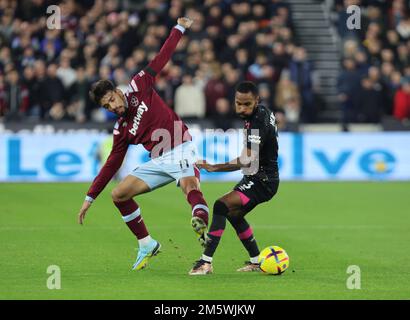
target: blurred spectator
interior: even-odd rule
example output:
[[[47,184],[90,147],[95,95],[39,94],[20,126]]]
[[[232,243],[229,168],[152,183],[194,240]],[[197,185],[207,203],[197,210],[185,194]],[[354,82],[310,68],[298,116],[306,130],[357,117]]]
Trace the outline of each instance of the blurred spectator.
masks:
[[[41,104],[42,110],[42,115],[45,119],[62,120],[66,115],[64,106],[63,101],[64,101],[65,93],[64,86],[62,82],[57,76],[57,64],[50,64],[47,68],[47,75],[41,87],[42,97],[44,99]]]
[[[226,98],[230,101],[234,101],[235,93],[235,88],[237,84],[242,79],[240,71],[238,69],[234,69],[231,64],[228,63],[223,65],[222,69],[224,76],[224,81],[227,89]]]
[[[386,40],[385,47],[390,49],[395,50],[399,44],[400,39],[399,38],[398,33],[394,30],[388,30],[386,34]]]
[[[300,93],[297,86],[290,80],[288,72],[283,72],[281,78],[276,87],[276,91],[275,102],[276,107],[284,111],[287,122],[294,123],[298,123],[300,118],[301,104]]]
[[[409,39],[410,35],[410,18],[405,18],[407,19],[402,19],[398,25],[397,25],[396,29],[401,38],[401,39],[405,40]]]
[[[347,20],[349,19],[350,15],[348,12],[347,8],[351,5],[358,5],[360,4],[360,0],[344,0],[342,6],[338,7],[338,18],[336,23],[339,36],[343,39],[349,39],[347,38],[356,39],[360,38],[360,30],[354,29],[349,29],[348,27]],[[362,16],[360,20],[364,20]]]
[[[397,65],[400,69],[404,69],[406,67],[410,65],[410,51],[408,47],[404,44],[400,44],[397,48]]]
[[[288,131],[288,125],[285,113],[283,110],[283,109],[278,108],[274,110],[274,114],[276,119],[276,123],[279,131]]]
[[[114,82],[119,89],[124,92],[127,90],[129,82],[129,78],[127,75],[127,74],[123,68],[116,68],[113,73],[113,78]]]
[[[263,105],[272,110],[273,110],[274,106],[273,100],[274,94],[273,95],[274,89],[274,88],[270,86],[270,85],[266,83],[263,83],[258,86],[260,102],[259,103]]]
[[[0,50],[0,66],[1,70],[5,70],[7,65],[13,64],[13,62],[11,56],[11,51],[9,47],[3,46]]]
[[[21,84],[17,70],[13,69],[8,72],[6,76],[5,95],[5,114],[8,119],[19,119],[27,110],[29,106],[29,101],[28,90]]]
[[[407,78],[403,78],[401,87],[396,93],[394,99],[394,109],[393,116],[399,120],[409,120],[410,118],[410,78],[406,77]]]
[[[297,47],[294,52],[292,59],[289,65],[290,73],[290,80],[297,85],[299,92],[301,96],[301,118],[303,122],[308,123],[315,122],[316,118],[316,112],[314,108],[313,100],[312,81],[312,68],[310,63],[307,59],[307,55],[305,49],[301,47]]]
[[[121,61],[121,59],[119,56],[119,48],[117,44],[113,44],[109,46],[107,53],[102,59],[100,64],[102,65],[106,65],[111,67],[115,67],[120,65]]]
[[[377,123],[380,121],[383,110],[383,100],[381,97],[381,86],[377,83],[373,83],[369,77],[366,77],[361,80],[361,84],[360,93],[358,96],[358,100],[357,121],[365,123]]]
[[[6,101],[6,94],[4,77],[1,73],[0,76],[0,120],[2,120],[5,116],[7,112]]]
[[[175,96],[175,112],[180,116],[184,118],[189,117],[203,118],[205,115],[205,98],[204,94],[202,90],[199,86],[194,83],[193,77],[189,74],[183,76],[183,81],[181,85],[176,89]]]
[[[345,59],[343,63],[343,70],[340,74],[337,81],[338,97],[341,106],[342,112],[342,120],[343,130],[347,131],[347,124],[351,122],[355,122],[357,118],[357,106],[355,103],[356,99],[358,96],[360,88],[360,76],[356,68],[354,60],[350,59]]]
[[[392,3],[392,8],[390,12],[390,27],[392,28],[396,28],[405,17],[406,13],[406,10],[405,5],[403,0],[393,0]]]
[[[27,115],[31,116],[37,119],[39,119],[40,111],[37,101],[36,90],[37,85],[37,81],[35,77],[35,72],[33,67],[29,66],[28,66],[24,68],[23,74],[22,81],[21,81],[25,88],[28,90],[29,104],[27,111]]]
[[[354,55],[354,59],[356,64],[356,68],[360,76],[364,76],[367,72],[370,66],[369,62],[368,64],[368,59],[367,55],[364,51],[360,50],[358,50]]]
[[[74,69],[70,66],[70,61],[68,58],[65,58],[61,59],[60,64],[58,68],[56,73],[58,77],[62,82],[64,86],[65,89],[67,89],[75,82],[76,78],[76,73]]]
[[[232,109],[229,100],[225,98],[218,98],[216,102],[215,109],[215,113],[213,117],[213,120],[215,127],[221,129],[225,131],[232,127],[233,122]]]
[[[274,80],[277,82],[283,69],[288,67],[289,59],[289,57],[285,49],[285,45],[284,44],[280,42],[276,42],[273,46],[272,51],[272,57],[274,69]]]
[[[207,115],[212,116],[217,113],[216,108],[216,101],[220,98],[226,97],[227,93],[227,89],[225,84],[222,78],[222,74],[219,65],[214,65],[212,69],[212,77],[207,83],[205,88],[206,106]]]
[[[86,73],[83,67],[79,67],[76,71],[76,80],[69,89],[69,103],[67,109],[68,114],[72,118],[77,122],[84,122],[86,119],[86,109],[88,96],[88,92],[90,88],[90,84],[87,78]]]

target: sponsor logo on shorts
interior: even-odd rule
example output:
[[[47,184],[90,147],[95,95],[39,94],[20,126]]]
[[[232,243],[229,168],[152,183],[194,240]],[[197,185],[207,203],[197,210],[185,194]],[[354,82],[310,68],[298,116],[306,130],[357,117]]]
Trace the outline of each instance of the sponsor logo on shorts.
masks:
[[[247,184],[244,184],[240,186],[239,187],[240,190],[243,191],[251,189],[251,188],[254,184],[255,183],[251,181]]]

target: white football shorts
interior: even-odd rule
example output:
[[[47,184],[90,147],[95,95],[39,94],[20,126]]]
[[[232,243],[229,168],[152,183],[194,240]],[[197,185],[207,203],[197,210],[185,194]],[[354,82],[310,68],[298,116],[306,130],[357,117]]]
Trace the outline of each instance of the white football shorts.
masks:
[[[188,141],[163,154],[160,156],[152,159],[134,169],[131,174],[132,175],[144,181],[149,186],[151,190],[161,187],[175,180],[178,187],[179,185],[179,179],[186,177],[195,176],[199,178],[199,170],[195,165],[196,161],[198,161],[198,152],[196,146],[192,141]]]

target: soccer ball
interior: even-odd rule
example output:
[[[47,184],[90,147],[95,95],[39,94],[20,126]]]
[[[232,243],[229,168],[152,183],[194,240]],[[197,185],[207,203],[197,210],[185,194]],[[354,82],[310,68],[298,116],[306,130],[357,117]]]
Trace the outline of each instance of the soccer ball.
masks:
[[[258,259],[258,263],[260,264],[260,268],[264,273],[276,275],[281,275],[289,266],[289,258],[285,250],[280,247],[276,246],[269,246],[260,252]]]

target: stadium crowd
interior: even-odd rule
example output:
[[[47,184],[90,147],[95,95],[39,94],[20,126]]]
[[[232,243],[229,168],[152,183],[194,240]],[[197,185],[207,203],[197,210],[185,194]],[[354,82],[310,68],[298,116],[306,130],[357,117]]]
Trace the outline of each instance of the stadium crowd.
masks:
[[[232,103],[235,84],[244,79],[255,81],[258,85],[262,102],[274,110],[283,130],[288,124],[314,121],[316,117],[315,96],[311,64],[304,48],[297,45],[294,39],[292,17],[289,3],[281,0],[240,1],[236,0],[154,0],[146,1],[124,0],[65,0],[61,1],[41,0],[0,0],[0,121],[74,121],[79,122],[111,120],[114,116],[92,104],[88,97],[89,86],[98,79],[110,79],[121,89],[125,89],[131,76],[142,69],[158,50],[179,16],[187,15],[195,19],[195,23],[180,43],[170,63],[157,78],[156,89],[165,101],[183,118],[211,119],[216,127],[227,129],[233,122]],[[335,25],[342,41],[342,69],[337,82],[338,97],[343,113],[343,123],[356,122],[380,122],[383,115],[391,115],[400,120],[410,118],[410,19],[408,15],[408,3],[404,0],[334,0]],[[348,30],[346,7],[353,4],[361,5],[361,30]],[[61,11],[61,29],[47,29],[47,7],[57,3]]]
[[[285,118],[291,122],[298,122],[305,105],[311,103],[311,68],[304,49],[296,46],[293,37],[291,14],[289,4],[279,0],[250,1],[214,0],[171,0],[129,1],[107,0],[83,1],[65,0],[58,3],[62,15],[61,30],[46,28],[47,6],[57,1],[35,0],[10,1],[0,0],[0,117],[7,119],[41,120],[104,121],[112,116],[91,103],[87,97],[90,84],[99,78],[111,79],[120,88],[125,88],[133,74],[143,68],[158,50],[179,16],[186,15],[195,19],[195,23],[180,43],[170,63],[157,78],[156,89],[166,102],[183,118],[212,118],[216,126],[225,129],[231,126],[234,87],[241,79],[254,80],[259,85],[262,102],[274,109],[285,126]]]
[[[409,2],[404,0],[335,0],[335,9],[337,13],[336,26],[342,41],[342,70],[338,79],[338,96],[343,113],[343,120],[344,124],[352,122],[367,122],[376,123],[380,122],[383,115],[391,115],[398,119],[407,121],[410,117],[410,29]],[[346,22],[350,15],[346,10],[349,5],[361,5],[361,28],[351,30],[347,28]]]

